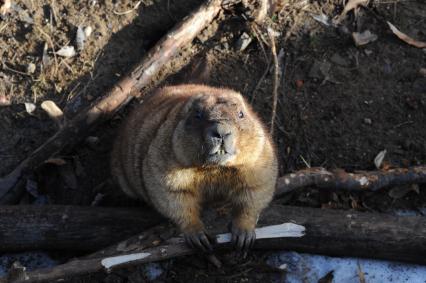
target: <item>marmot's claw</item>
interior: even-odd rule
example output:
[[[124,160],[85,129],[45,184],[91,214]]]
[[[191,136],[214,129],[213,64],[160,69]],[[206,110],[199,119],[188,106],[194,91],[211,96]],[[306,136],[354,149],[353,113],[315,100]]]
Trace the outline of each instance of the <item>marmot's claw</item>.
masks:
[[[186,243],[192,248],[197,249],[203,252],[212,252],[213,250],[212,242],[213,242],[211,237],[205,232],[203,231],[199,231],[201,232],[189,233],[185,233],[184,236]]]
[[[256,235],[254,230],[250,230],[236,229],[234,228],[232,232],[232,242],[238,251],[241,251],[246,252],[253,246],[256,239]]]

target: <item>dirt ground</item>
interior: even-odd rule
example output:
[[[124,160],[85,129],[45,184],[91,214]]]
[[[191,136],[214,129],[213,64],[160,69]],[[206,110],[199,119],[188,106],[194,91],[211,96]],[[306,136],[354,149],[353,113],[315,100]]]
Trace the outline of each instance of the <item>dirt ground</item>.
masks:
[[[281,174],[312,166],[323,166],[330,169],[341,168],[351,171],[375,169],[373,160],[379,152],[386,149],[385,163],[389,166],[403,167],[426,164],[426,75],[419,70],[426,67],[426,50],[411,46],[398,39],[386,25],[387,20],[414,38],[426,41],[426,2],[422,0],[377,0],[354,14],[350,12],[339,28],[320,23],[313,16],[324,14],[331,18],[340,14],[343,8],[342,0],[282,0],[278,10],[269,20],[276,31],[282,72],[274,138],[279,150]],[[10,13],[0,20],[0,175],[5,175],[57,130],[57,126],[40,107],[43,101],[52,100],[65,111],[65,117],[71,117],[80,109],[108,90],[124,74],[175,24],[203,1],[199,0],[183,1],[170,0],[74,1],[21,0],[13,1]],[[46,164],[31,176],[37,188],[29,190],[20,203],[35,203],[89,205],[138,205],[121,196],[118,188],[105,181],[109,176],[108,161],[112,141],[127,110],[123,110],[117,117],[101,126],[77,147],[64,152],[58,157],[65,161],[64,165]],[[239,15],[229,15],[212,39],[206,40],[201,36],[193,42],[192,50],[201,50],[210,65],[209,84],[233,88],[243,93],[261,115],[266,124],[271,124],[273,69],[268,63],[271,57],[266,34],[256,31]],[[423,187],[401,187],[390,190],[360,194],[324,191],[308,188],[292,193],[277,201],[282,204],[317,207],[365,210],[392,213],[401,210],[420,211],[426,207],[426,193]],[[229,266],[219,272],[199,258],[189,257],[162,263],[167,272],[158,278],[158,282],[255,282],[286,275],[265,264],[263,260],[267,253],[253,253],[246,262],[234,262],[230,255]],[[72,282],[140,282],[147,279],[140,269],[134,268],[107,275],[103,274],[78,279]],[[75,46],[77,27],[92,27],[92,33],[86,40],[84,49],[71,59],[53,55],[52,46],[57,50],[67,45]],[[354,43],[350,33],[366,29],[377,35],[377,40],[358,48]],[[243,32],[251,38],[250,44],[241,51],[240,40]],[[181,82],[186,70],[166,80],[165,84]],[[33,103],[36,107],[32,113],[28,113],[24,103]]]

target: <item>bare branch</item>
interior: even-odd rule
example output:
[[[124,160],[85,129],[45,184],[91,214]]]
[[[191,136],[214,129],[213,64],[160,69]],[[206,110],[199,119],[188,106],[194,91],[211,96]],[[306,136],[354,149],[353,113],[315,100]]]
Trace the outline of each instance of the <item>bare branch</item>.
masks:
[[[312,186],[323,188],[351,191],[376,191],[383,188],[399,185],[426,183],[426,166],[418,166],[409,168],[400,168],[376,171],[362,171],[351,173],[346,172],[341,169],[337,169],[329,171],[320,167],[310,168],[286,175],[279,178],[277,184],[276,197],[303,187]]]

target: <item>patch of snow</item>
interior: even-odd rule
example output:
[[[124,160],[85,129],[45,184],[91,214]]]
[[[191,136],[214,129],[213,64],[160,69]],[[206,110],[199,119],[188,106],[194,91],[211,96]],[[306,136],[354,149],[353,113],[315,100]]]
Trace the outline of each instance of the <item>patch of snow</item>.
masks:
[[[318,280],[325,276],[328,272],[333,271],[334,278],[332,282],[359,283],[358,266],[364,274],[367,283],[373,283],[394,282],[403,283],[426,283],[426,266],[387,261],[352,258],[340,258],[298,253],[294,252],[279,252],[271,255],[267,260],[268,264],[272,265],[279,268],[285,264],[287,265],[286,283],[318,282]],[[281,282],[277,277],[277,282]]]
[[[397,216],[421,216],[422,214],[420,212],[412,210],[408,210],[401,209],[397,210],[396,210],[392,213],[395,214]]]
[[[28,272],[29,271],[37,269],[42,268],[52,267],[60,263],[49,257],[49,255],[43,252],[27,252],[23,253],[16,253],[4,254],[0,256],[0,277],[6,276],[10,267],[11,267],[13,263],[17,261],[27,268]]]

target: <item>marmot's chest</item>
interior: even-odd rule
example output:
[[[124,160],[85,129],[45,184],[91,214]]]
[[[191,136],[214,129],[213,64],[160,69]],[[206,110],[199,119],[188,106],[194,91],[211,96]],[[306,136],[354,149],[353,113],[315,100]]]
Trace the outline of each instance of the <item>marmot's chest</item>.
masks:
[[[174,190],[179,190],[190,191],[199,196],[205,201],[225,200],[245,187],[246,182],[244,180],[241,175],[240,170],[234,167],[226,167],[217,166],[213,167],[191,168],[176,170],[168,174],[167,178],[167,182],[170,188]]]

